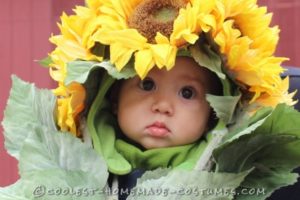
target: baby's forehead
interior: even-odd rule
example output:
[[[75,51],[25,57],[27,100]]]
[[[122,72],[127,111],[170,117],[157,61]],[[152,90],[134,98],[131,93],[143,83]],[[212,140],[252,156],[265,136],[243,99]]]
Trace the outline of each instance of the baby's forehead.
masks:
[[[203,73],[207,73],[201,69],[201,68],[197,66],[197,69],[196,67],[191,70],[191,68],[188,68],[184,66],[180,66],[176,68],[178,69],[176,71],[176,69],[171,72],[167,72],[165,73],[169,75],[169,77],[173,78],[174,82],[191,82],[199,84],[204,84],[208,81],[207,76]]]
[[[213,72],[212,72],[204,67],[201,66],[191,58],[187,57],[178,57],[176,60],[175,64],[172,69],[168,70],[164,68],[160,69],[156,67],[152,69],[148,75],[150,76],[152,75],[156,76],[161,79],[168,78],[172,78],[176,80],[185,80],[198,81],[206,83],[206,82],[210,82],[212,78],[212,76],[214,76]]]
[[[174,73],[178,72],[179,78],[181,75],[184,79],[184,77],[188,79],[193,79],[197,81],[200,81],[203,87],[206,88],[209,93],[218,94],[219,96],[222,92],[222,88],[223,88],[219,78],[218,77],[215,73],[205,67],[199,65],[193,58],[189,57],[178,57],[177,56],[175,65],[172,70],[174,69]]]

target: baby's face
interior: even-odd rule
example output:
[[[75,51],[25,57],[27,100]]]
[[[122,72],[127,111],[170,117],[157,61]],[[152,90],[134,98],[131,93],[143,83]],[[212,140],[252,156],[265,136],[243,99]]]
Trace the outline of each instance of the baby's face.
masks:
[[[155,68],[151,70],[147,77],[143,80],[137,77],[125,81],[121,87],[120,92],[117,114],[120,127],[123,132],[127,137],[143,146],[144,148],[149,149],[183,145],[193,143],[201,137],[206,129],[210,113],[210,108],[208,103],[205,98],[208,81],[207,71],[197,65],[191,58],[184,57],[179,57],[176,61],[176,65],[170,71],[162,70]]]

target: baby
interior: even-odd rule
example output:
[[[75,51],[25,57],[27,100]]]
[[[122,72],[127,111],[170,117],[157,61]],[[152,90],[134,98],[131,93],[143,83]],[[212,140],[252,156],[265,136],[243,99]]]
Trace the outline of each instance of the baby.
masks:
[[[140,149],[140,153],[135,153],[130,149],[123,149],[117,148],[130,163],[131,160],[140,164],[131,163],[133,170],[129,174],[118,176],[119,188],[126,190],[130,189],[135,186],[137,179],[143,174],[145,170],[154,169],[160,167],[167,167],[176,166],[188,162],[190,166],[198,157],[201,143],[200,138],[215,124],[216,118],[206,99],[206,94],[209,93],[217,95],[222,88],[216,75],[207,69],[198,65],[192,58],[186,57],[177,57],[175,66],[170,70],[154,68],[150,71],[145,79],[141,80],[138,76],[121,82],[116,92],[118,94],[115,112],[121,133],[121,138]],[[127,194],[121,194],[119,197],[120,200],[126,199]],[[184,147],[177,152],[172,148]],[[166,155],[166,151],[171,152]],[[178,162],[176,164],[172,163],[174,161]]]
[[[127,138],[147,149],[179,146],[193,143],[198,140],[209,128],[209,122],[211,118],[212,112],[206,98],[206,93],[216,93],[218,89],[217,85],[218,81],[214,74],[205,68],[198,65],[192,58],[186,57],[177,57],[175,66],[170,70],[154,68],[150,72],[146,78],[142,80],[138,77],[126,80],[122,84],[119,93],[117,111],[118,122],[121,129]]]

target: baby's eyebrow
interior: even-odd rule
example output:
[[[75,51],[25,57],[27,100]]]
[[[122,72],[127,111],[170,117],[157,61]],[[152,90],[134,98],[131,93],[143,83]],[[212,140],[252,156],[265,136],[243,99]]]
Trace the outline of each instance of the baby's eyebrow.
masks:
[[[201,85],[201,86],[205,85],[204,83],[206,82],[200,78],[202,77],[197,76],[185,75],[181,75],[177,78],[180,80],[188,81],[190,82],[194,82]]]

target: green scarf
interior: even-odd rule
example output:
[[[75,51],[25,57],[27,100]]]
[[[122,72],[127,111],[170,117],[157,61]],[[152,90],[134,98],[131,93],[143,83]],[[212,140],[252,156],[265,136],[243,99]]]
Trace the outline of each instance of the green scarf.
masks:
[[[116,149],[130,164],[133,169],[138,168],[142,169],[151,170],[161,167],[162,168],[167,168],[169,167],[174,168],[193,169],[197,161],[205,148],[207,144],[207,140],[201,140],[195,143],[187,145],[171,147],[153,149],[142,151],[137,147],[122,140],[117,140],[115,144]]]

